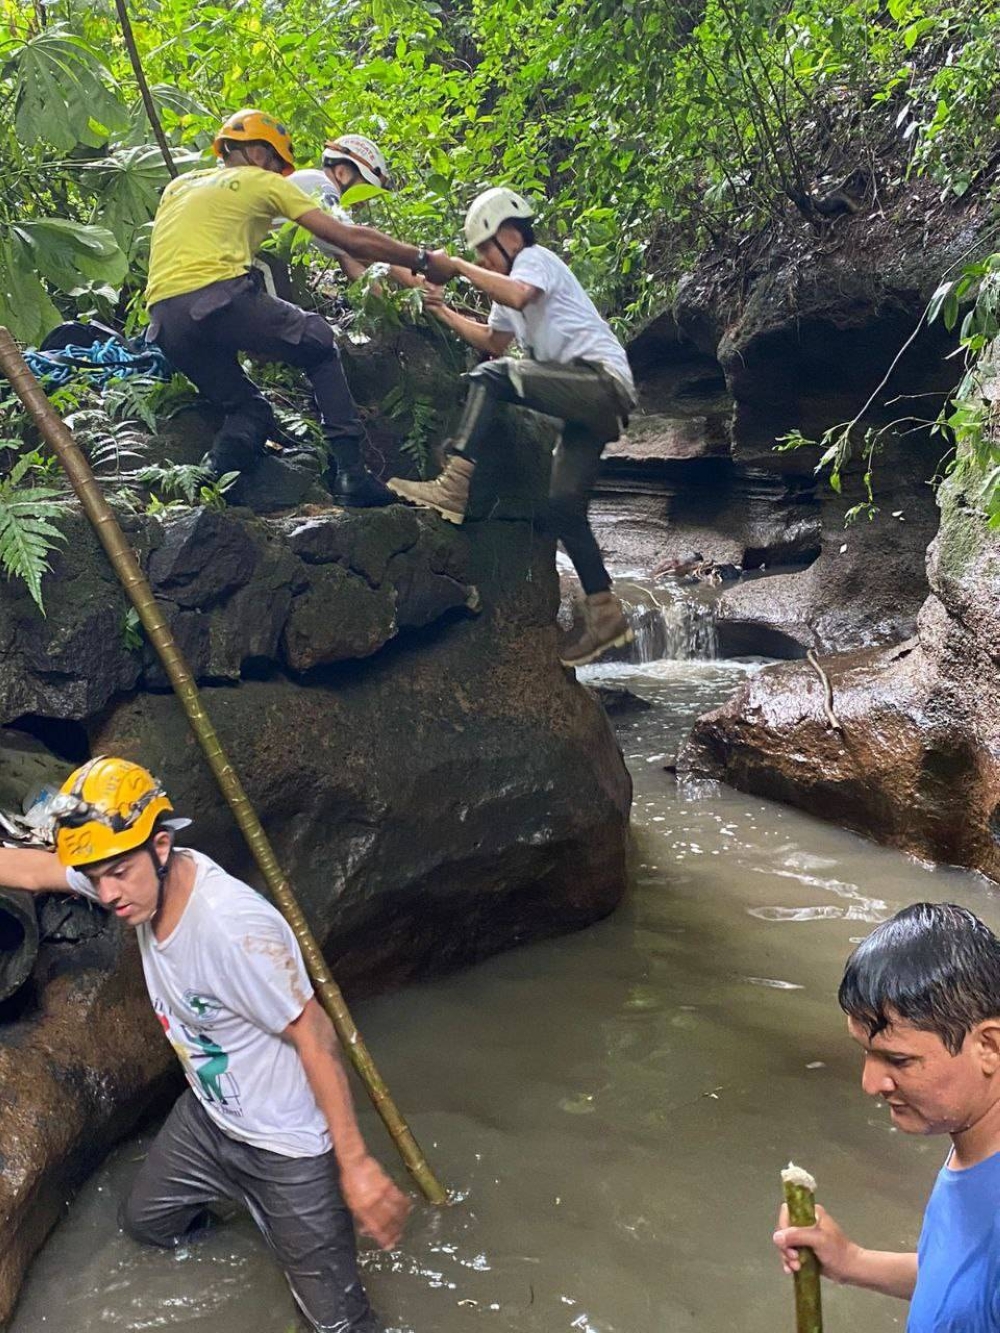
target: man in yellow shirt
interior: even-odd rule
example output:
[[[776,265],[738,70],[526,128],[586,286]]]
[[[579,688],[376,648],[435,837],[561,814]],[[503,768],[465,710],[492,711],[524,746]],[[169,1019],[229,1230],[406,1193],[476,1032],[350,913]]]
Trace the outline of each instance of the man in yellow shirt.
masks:
[[[310,379],[328,449],[327,483],[333,497],[345,505],[370,506],[393,503],[396,499],[365,467],[360,454],[365,432],[348,388],[331,328],[321,316],[267,295],[251,261],[277,215],[283,215],[365,264],[383,260],[440,283],[450,280],[456,269],[448,256],[397,241],[367,226],[347,225],[328,215],[306,194],[284,178],[295,169],[291,139],[284,125],[258,110],[246,109],[231,116],[222,126],[212,147],[223,167],[184,174],[166,186],[154,221],[146,296],[150,315],[149,337],[225,416],[205,463],[218,475],[231,470],[252,471],[275,424],[270,405],[240,366],[241,351],[300,367]]]

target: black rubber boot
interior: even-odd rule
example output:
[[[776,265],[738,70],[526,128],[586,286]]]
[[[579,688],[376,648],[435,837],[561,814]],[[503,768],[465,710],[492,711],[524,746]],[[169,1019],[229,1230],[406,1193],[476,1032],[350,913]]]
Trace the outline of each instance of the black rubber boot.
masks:
[[[361,464],[344,468],[330,468],[326,476],[327,486],[333,499],[340,504],[351,507],[381,507],[399,502],[388,488]]]

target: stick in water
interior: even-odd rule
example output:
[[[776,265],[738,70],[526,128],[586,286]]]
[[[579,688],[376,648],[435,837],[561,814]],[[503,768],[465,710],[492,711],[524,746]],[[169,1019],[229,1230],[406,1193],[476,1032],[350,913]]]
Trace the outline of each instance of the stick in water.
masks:
[[[819,1263],[813,1251],[807,1247],[799,1247],[798,1252],[801,1267],[794,1275],[794,1284],[796,1315],[796,1333],[822,1333],[821,1285]],[[791,1226],[806,1227],[816,1224],[815,1200],[816,1181],[806,1171],[791,1163],[780,1173]]]

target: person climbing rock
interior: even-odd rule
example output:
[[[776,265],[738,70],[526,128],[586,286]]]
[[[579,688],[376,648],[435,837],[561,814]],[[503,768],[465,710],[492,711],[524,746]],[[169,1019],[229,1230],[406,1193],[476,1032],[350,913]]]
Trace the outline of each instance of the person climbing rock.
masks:
[[[353,211],[364,206],[378,191],[392,191],[395,187],[385,157],[373,140],[361,134],[345,134],[325,143],[319,168],[296,169],[288,179],[318,203],[325,212],[347,226],[354,225]],[[354,258],[343,249],[315,236],[312,246],[325,256],[336,260],[346,277],[353,282],[362,276],[371,266]],[[386,274],[398,285],[410,287],[420,285],[424,280],[404,266],[390,265]]]
[[[217,477],[228,471],[252,472],[275,425],[272,408],[240,366],[241,351],[303,368],[310,379],[328,451],[327,486],[335,499],[347,505],[370,506],[392,503],[392,495],[362,464],[364,430],[346,381],[331,328],[322,317],[268,295],[251,260],[278,215],[285,216],[365,265],[380,260],[442,282],[454,275],[454,262],[442,254],[402,243],[366,226],[349,226],[324,212],[309,196],[284,178],[294,171],[293,144],[285,125],[260,111],[245,108],[223,123],[212,146],[222,167],[188,172],[166,186],[153,225],[147,289],[150,323],[148,336],[224,415],[223,424],[204,463]]]
[[[174,848],[174,834],[190,821],[177,819],[164,788],[145,768],[120,758],[100,757],[73,772],[49,805],[56,850],[0,849],[0,883],[25,890],[74,892],[100,904],[136,931],[147,988],[161,1027],[181,1061],[188,1083],[139,1167],[120,1216],[127,1232],[141,1242],[173,1248],[204,1223],[213,1202],[229,1198],[245,1204],[284,1271],[296,1301],[314,1328],[329,1333],[373,1333],[377,1326],[358,1273],[353,1221],[386,1249],[396,1245],[411,1205],[367,1151],[358,1127],[333,1027],[314,996],[296,939],[287,923],[267,900],[198,851]]]
[[[582,625],[562,636],[558,655],[565,666],[580,666],[633,638],[588,520],[588,506],[605,444],[617,439],[637,399],[626,353],[570,269],[558,256],[535,241],[530,204],[512,190],[496,186],[478,196],[467,211],[464,227],[466,242],[478,254],[478,264],[455,259],[455,270],[494,302],[485,325],[447,306],[440,288],[428,286],[425,306],[474,348],[492,358],[469,373],[470,388],[457,434],[445,444],[449,457],[442,473],[430,483],[390,478],[389,490],[417,505],[434,509],[453,524],[463,522],[478,455],[491,444],[494,402],[508,402],[558,418],[564,425],[553,457],[548,510],[548,529],[563,545],[578,574],[585,596]],[[515,340],[527,354],[527,360],[504,355]]]
[[[882,924],[854,950],[847,962],[838,998],[863,1059],[862,1091],[887,1105],[894,1128],[913,1135],[949,1135],[951,1142],[926,1206],[916,1252],[872,1251],[852,1241],[820,1206],[814,1227],[791,1227],[784,1207],[773,1239],[788,1274],[800,1270],[799,1246],[812,1248],[825,1278],[910,1301],[906,1333],[996,1333],[1000,1328],[1000,939],[969,910],[951,903],[916,903]]]

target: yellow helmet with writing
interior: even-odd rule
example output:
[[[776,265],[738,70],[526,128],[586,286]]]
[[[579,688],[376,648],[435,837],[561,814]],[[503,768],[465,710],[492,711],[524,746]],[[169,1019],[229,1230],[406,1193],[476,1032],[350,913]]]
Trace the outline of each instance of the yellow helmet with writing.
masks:
[[[115,757],[97,757],[75,770],[51,802],[51,813],[55,826],[56,852],[63,865],[75,867],[101,862],[139,848],[150,838],[159,816],[174,809],[160,782],[139,764]]]

